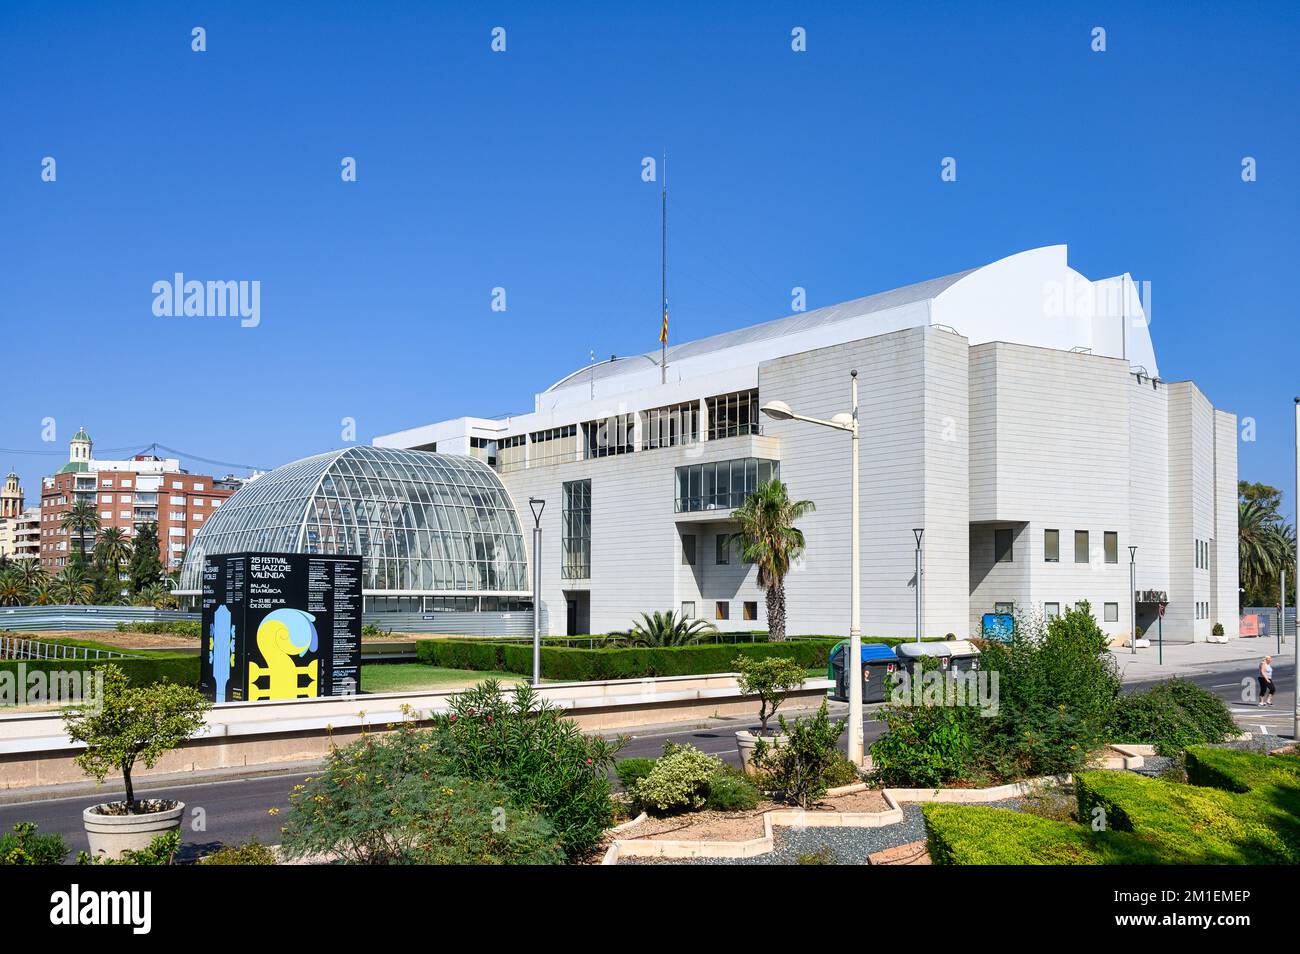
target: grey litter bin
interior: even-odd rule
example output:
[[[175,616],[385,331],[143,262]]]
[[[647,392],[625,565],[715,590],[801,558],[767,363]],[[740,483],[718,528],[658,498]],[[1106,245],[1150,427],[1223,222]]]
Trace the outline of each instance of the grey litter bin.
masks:
[[[946,640],[916,643],[912,642],[898,645],[895,650],[897,656],[903,666],[911,673],[917,672],[922,658],[938,658],[940,671],[967,672],[979,669],[980,655],[979,649],[967,640]]]

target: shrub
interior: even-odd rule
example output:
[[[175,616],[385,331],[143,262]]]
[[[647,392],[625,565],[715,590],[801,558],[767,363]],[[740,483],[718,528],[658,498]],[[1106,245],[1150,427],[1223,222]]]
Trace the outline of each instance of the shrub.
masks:
[[[126,850],[120,858],[113,858],[103,855],[92,856],[86,851],[78,852],[76,864],[81,865],[107,865],[160,866],[171,865],[180,846],[181,838],[179,831],[172,830],[155,836],[147,848],[136,851]]]
[[[164,684],[130,687],[125,672],[110,664],[100,670],[103,677],[102,698],[63,710],[65,729],[71,741],[85,743],[86,749],[74,758],[79,767],[102,784],[109,771],[119,771],[124,778],[126,811],[135,815],[138,807],[132,781],[132,770],[138,760],[149,769],[167,752],[180,746],[201,728],[210,705],[195,688]]]
[[[1154,864],[1162,861],[1157,847],[1129,833],[1113,831],[1092,831],[1089,827],[988,806],[929,803],[921,806],[926,824],[929,856],[934,864],[965,865],[1057,865]]]
[[[1117,702],[1110,725],[1110,741],[1153,744],[1161,755],[1174,755],[1191,745],[1222,742],[1239,731],[1227,706],[1211,692],[1183,679],[1175,678],[1144,691],[1121,697]]]
[[[719,760],[688,745],[675,745],[668,743],[663,756],[655,762],[650,772],[637,783],[633,791],[636,801],[648,810],[663,814],[700,809],[707,803],[710,791],[710,784],[720,767]]]
[[[845,721],[831,723],[826,703],[823,701],[815,717],[798,719],[788,725],[783,715],[778,717],[784,739],[779,745],[772,745],[763,739],[758,740],[753,757],[754,762],[780,799],[807,808],[826,792],[828,772],[841,757],[835,745],[845,728]]]
[[[755,784],[740,770],[728,765],[722,764],[709,779],[705,808],[716,811],[729,812],[750,811],[756,808],[761,800],[761,793]]]
[[[196,638],[201,636],[201,625],[199,620],[157,620],[159,621],[119,622],[116,626],[117,631],[161,635],[173,635]]]
[[[1186,749],[1185,758],[1188,780],[1191,784],[1222,789],[1228,791],[1242,793],[1272,785],[1300,786],[1300,756],[1290,754],[1265,756],[1255,753],[1229,749],[1196,746]]]
[[[781,706],[789,692],[801,687],[806,677],[805,668],[792,659],[777,657],[758,659],[738,654],[733,661],[732,666],[738,674],[737,683],[742,694],[759,696],[760,735],[768,735],[768,722]]]
[[[322,854],[353,864],[553,864],[564,860],[557,836],[549,822],[516,805],[510,792],[495,783],[471,781],[442,774],[445,766],[431,733],[404,726],[385,738],[367,736],[328,755],[324,772],[309,779],[292,793],[290,815],[284,830],[283,849],[290,859]]]
[[[546,678],[567,681],[591,681],[693,675],[733,671],[737,655],[756,660],[777,657],[794,660],[802,669],[825,668],[830,650],[838,641],[831,639],[809,639],[777,643],[761,642],[742,644],[715,643],[662,648],[640,647],[573,648],[543,644],[541,650],[542,675]],[[421,662],[438,667],[532,674],[532,644],[463,639],[426,639],[417,641],[417,655]]]
[[[826,845],[814,851],[805,853],[798,856],[797,861],[797,865],[834,865],[838,863],[837,859],[832,849]]]
[[[1145,778],[1129,773],[1095,771],[1079,773],[1075,780],[1080,819],[1103,818],[1108,828],[1136,834],[1157,843],[1164,862],[1182,864],[1293,864],[1300,860],[1300,789],[1267,790],[1267,797]]]
[[[273,849],[254,839],[241,845],[223,847],[203,858],[200,864],[218,866],[239,866],[250,865],[259,866],[276,865],[278,861]]]
[[[655,759],[647,758],[630,758],[620,760],[615,763],[615,771],[624,789],[631,791],[640,780],[649,774],[655,763]]]
[[[57,834],[39,835],[37,826],[32,823],[16,823],[11,831],[0,836],[0,865],[60,865],[69,852],[63,838]]]
[[[1216,622],[1212,628],[1212,635],[1218,637],[1225,636],[1225,630],[1221,622]]]
[[[825,779],[827,787],[831,789],[843,787],[861,782],[862,776],[857,767],[848,759],[837,753],[837,758],[833,760],[826,770]]]
[[[198,655],[193,653],[155,653],[144,657],[114,659],[113,664],[123,672],[131,685],[173,684],[188,686],[198,686],[200,666]],[[21,664],[29,674],[38,671],[46,673],[67,672],[79,672],[88,673],[105,664],[101,661],[89,660],[56,659],[52,660],[22,660]],[[0,672],[7,670],[17,676],[19,661],[9,660],[0,660]]]
[[[497,681],[491,680],[451,697],[448,713],[435,716],[431,731],[449,775],[472,780],[497,782],[510,792],[517,807],[544,816],[556,830],[565,853],[571,858],[584,856],[595,848],[614,818],[608,776],[623,742],[585,736],[559,709],[539,697],[532,687],[520,684],[508,696]]]
[[[877,717],[888,726],[888,732],[871,745],[873,765],[872,780],[879,784],[889,786],[937,787],[946,783],[967,778],[972,770],[975,731],[979,729],[978,716],[968,709],[936,706],[908,706],[887,704],[879,710]]]

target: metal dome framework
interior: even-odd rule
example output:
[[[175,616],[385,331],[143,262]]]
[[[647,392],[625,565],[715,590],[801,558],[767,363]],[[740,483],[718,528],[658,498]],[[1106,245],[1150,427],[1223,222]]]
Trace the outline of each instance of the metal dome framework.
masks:
[[[249,551],[361,555],[364,559],[363,591],[372,596],[529,596],[526,553],[516,511],[496,472],[475,458],[360,445],[286,464],[249,483],[222,504],[194,538],[183,564],[178,594],[199,594],[204,556]]]

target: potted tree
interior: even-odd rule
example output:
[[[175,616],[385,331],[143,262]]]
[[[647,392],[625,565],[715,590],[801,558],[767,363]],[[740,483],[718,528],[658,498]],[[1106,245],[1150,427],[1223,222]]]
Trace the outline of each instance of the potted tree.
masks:
[[[103,681],[99,700],[71,707],[64,712],[65,728],[70,739],[87,747],[74,761],[101,784],[112,771],[121,772],[126,798],[85,808],[82,816],[92,855],[120,859],[124,851],[144,851],[156,836],[179,829],[184,808],[182,801],[136,798],[131,774],[137,760],[149,769],[167,752],[176,748],[202,728],[210,705],[194,687],[163,683],[133,688],[121,668],[110,665],[97,670]]]
[[[780,740],[770,736],[768,724],[790,692],[802,686],[806,675],[803,667],[794,660],[784,657],[772,657],[755,659],[742,655],[736,658],[733,664],[738,674],[737,683],[742,694],[759,696],[759,736],[745,730],[736,732],[738,752],[743,766],[747,774],[755,774],[756,770],[752,762],[755,747],[760,737],[767,739],[770,746],[780,745]]]

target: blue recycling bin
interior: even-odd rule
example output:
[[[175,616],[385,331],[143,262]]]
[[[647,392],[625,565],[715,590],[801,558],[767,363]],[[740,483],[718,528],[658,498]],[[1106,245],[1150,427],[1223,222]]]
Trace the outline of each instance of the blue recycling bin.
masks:
[[[898,660],[891,646],[880,643],[862,643],[861,648],[860,677],[863,681],[863,702],[882,702],[887,691],[890,678],[898,666]],[[831,698],[837,701],[848,702],[848,683],[844,664],[848,653],[849,643],[846,639],[833,648],[828,661],[828,676],[836,682]]]

